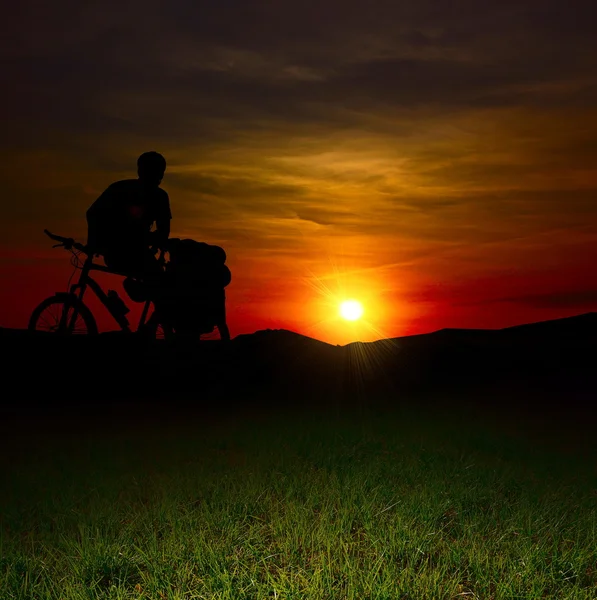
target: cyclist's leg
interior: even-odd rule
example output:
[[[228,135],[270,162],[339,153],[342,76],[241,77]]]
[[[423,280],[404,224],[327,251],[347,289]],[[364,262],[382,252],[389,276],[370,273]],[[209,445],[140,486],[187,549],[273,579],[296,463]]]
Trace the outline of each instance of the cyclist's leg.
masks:
[[[110,270],[123,273],[133,277],[139,277],[142,272],[139,267],[139,262],[133,254],[124,249],[119,249],[117,250],[112,250],[109,252],[104,253],[104,261],[106,265]]]
[[[171,294],[168,283],[168,278],[161,263],[149,248],[145,248],[140,251],[135,253],[134,258],[135,268],[147,291],[147,297],[152,301],[155,311],[160,315],[159,319],[166,319],[172,301]]]
[[[142,247],[120,247],[104,254],[104,261],[107,267],[116,271],[122,272],[132,277],[142,279],[153,279],[161,273],[162,269],[156,257],[152,255],[150,250]]]

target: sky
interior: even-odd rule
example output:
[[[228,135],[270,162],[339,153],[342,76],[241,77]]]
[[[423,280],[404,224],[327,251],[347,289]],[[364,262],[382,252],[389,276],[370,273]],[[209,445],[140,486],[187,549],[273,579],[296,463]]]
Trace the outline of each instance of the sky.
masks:
[[[496,1],[290,0],[123,0],[119,2],[64,0],[58,3],[24,0],[10,7],[0,43],[3,120],[2,145],[3,217],[0,223],[0,327],[25,327],[31,311],[42,298],[65,288],[72,271],[67,252],[53,248],[43,229],[85,241],[87,208],[111,182],[136,176],[136,157],[147,149],[161,152],[169,163],[162,185],[171,198],[173,237],[188,237],[224,247],[233,279],[227,291],[231,335],[281,327],[336,344],[429,332],[445,327],[495,328],[597,310],[597,68],[596,5],[593,1],[511,0]],[[350,324],[338,316],[338,303],[350,297],[362,301],[363,319]],[[121,291],[119,278],[107,275],[100,283]],[[98,307],[98,320],[105,329],[112,326]]]

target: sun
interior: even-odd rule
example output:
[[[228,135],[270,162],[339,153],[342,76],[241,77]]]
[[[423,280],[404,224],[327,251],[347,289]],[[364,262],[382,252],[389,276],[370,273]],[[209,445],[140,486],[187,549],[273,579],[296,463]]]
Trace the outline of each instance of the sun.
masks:
[[[345,319],[349,321],[354,321],[359,319],[363,314],[364,310],[362,305],[359,301],[355,300],[345,300],[340,305],[340,315]]]

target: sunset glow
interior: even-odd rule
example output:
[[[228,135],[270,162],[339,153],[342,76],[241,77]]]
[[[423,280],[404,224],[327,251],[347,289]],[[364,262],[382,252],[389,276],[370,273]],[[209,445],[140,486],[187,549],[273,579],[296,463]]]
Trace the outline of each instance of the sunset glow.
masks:
[[[0,327],[24,327],[34,307],[46,296],[65,289],[72,270],[67,252],[52,249],[42,229],[86,241],[85,211],[111,182],[136,177],[135,161],[141,152],[157,150],[168,160],[162,187],[169,194],[172,214],[171,235],[223,246],[233,278],[226,290],[227,316],[232,336],[268,328],[284,328],[334,344],[423,333],[447,327],[501,327],[597,310],[597,284],[591,274],[597,259],[597,55],[594,51],[594,2],[567,12],[549,10],[549,2],[467,3],[457,10],[431,0],[414,3],[381,2],[374,12],[340,0],[330,0],[310,8],[285,1],[261,4],[231,20],[228,4],[172,0],[165,12],[133,0],[123,18],[122,7],[86,2],[20,10],[5,49],[6,80],[23,82],[7,88],[3,157],[5,191],[0,241]],[[338,313],[341,302],[356,297],[365,309],[361,318],[349,321]],[[121,277],[98,277],[125,298]],[[116,325],[100,306],[97,322],[103,331]],[[136,36],[123,34],[122,20],[134,19]],[[126,300],[135,315],[141,306]]]

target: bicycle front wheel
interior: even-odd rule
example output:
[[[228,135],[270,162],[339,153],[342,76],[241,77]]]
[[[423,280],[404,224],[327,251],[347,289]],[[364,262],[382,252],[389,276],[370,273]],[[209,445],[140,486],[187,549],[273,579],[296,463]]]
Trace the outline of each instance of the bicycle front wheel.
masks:
[[[36,307],[31,316],[28,327],[28,331],[42,331],[64,335],[96,335],[98,331],[96,322],[90,310],[77,298],[67,294],[62,294],[47,298]]]

